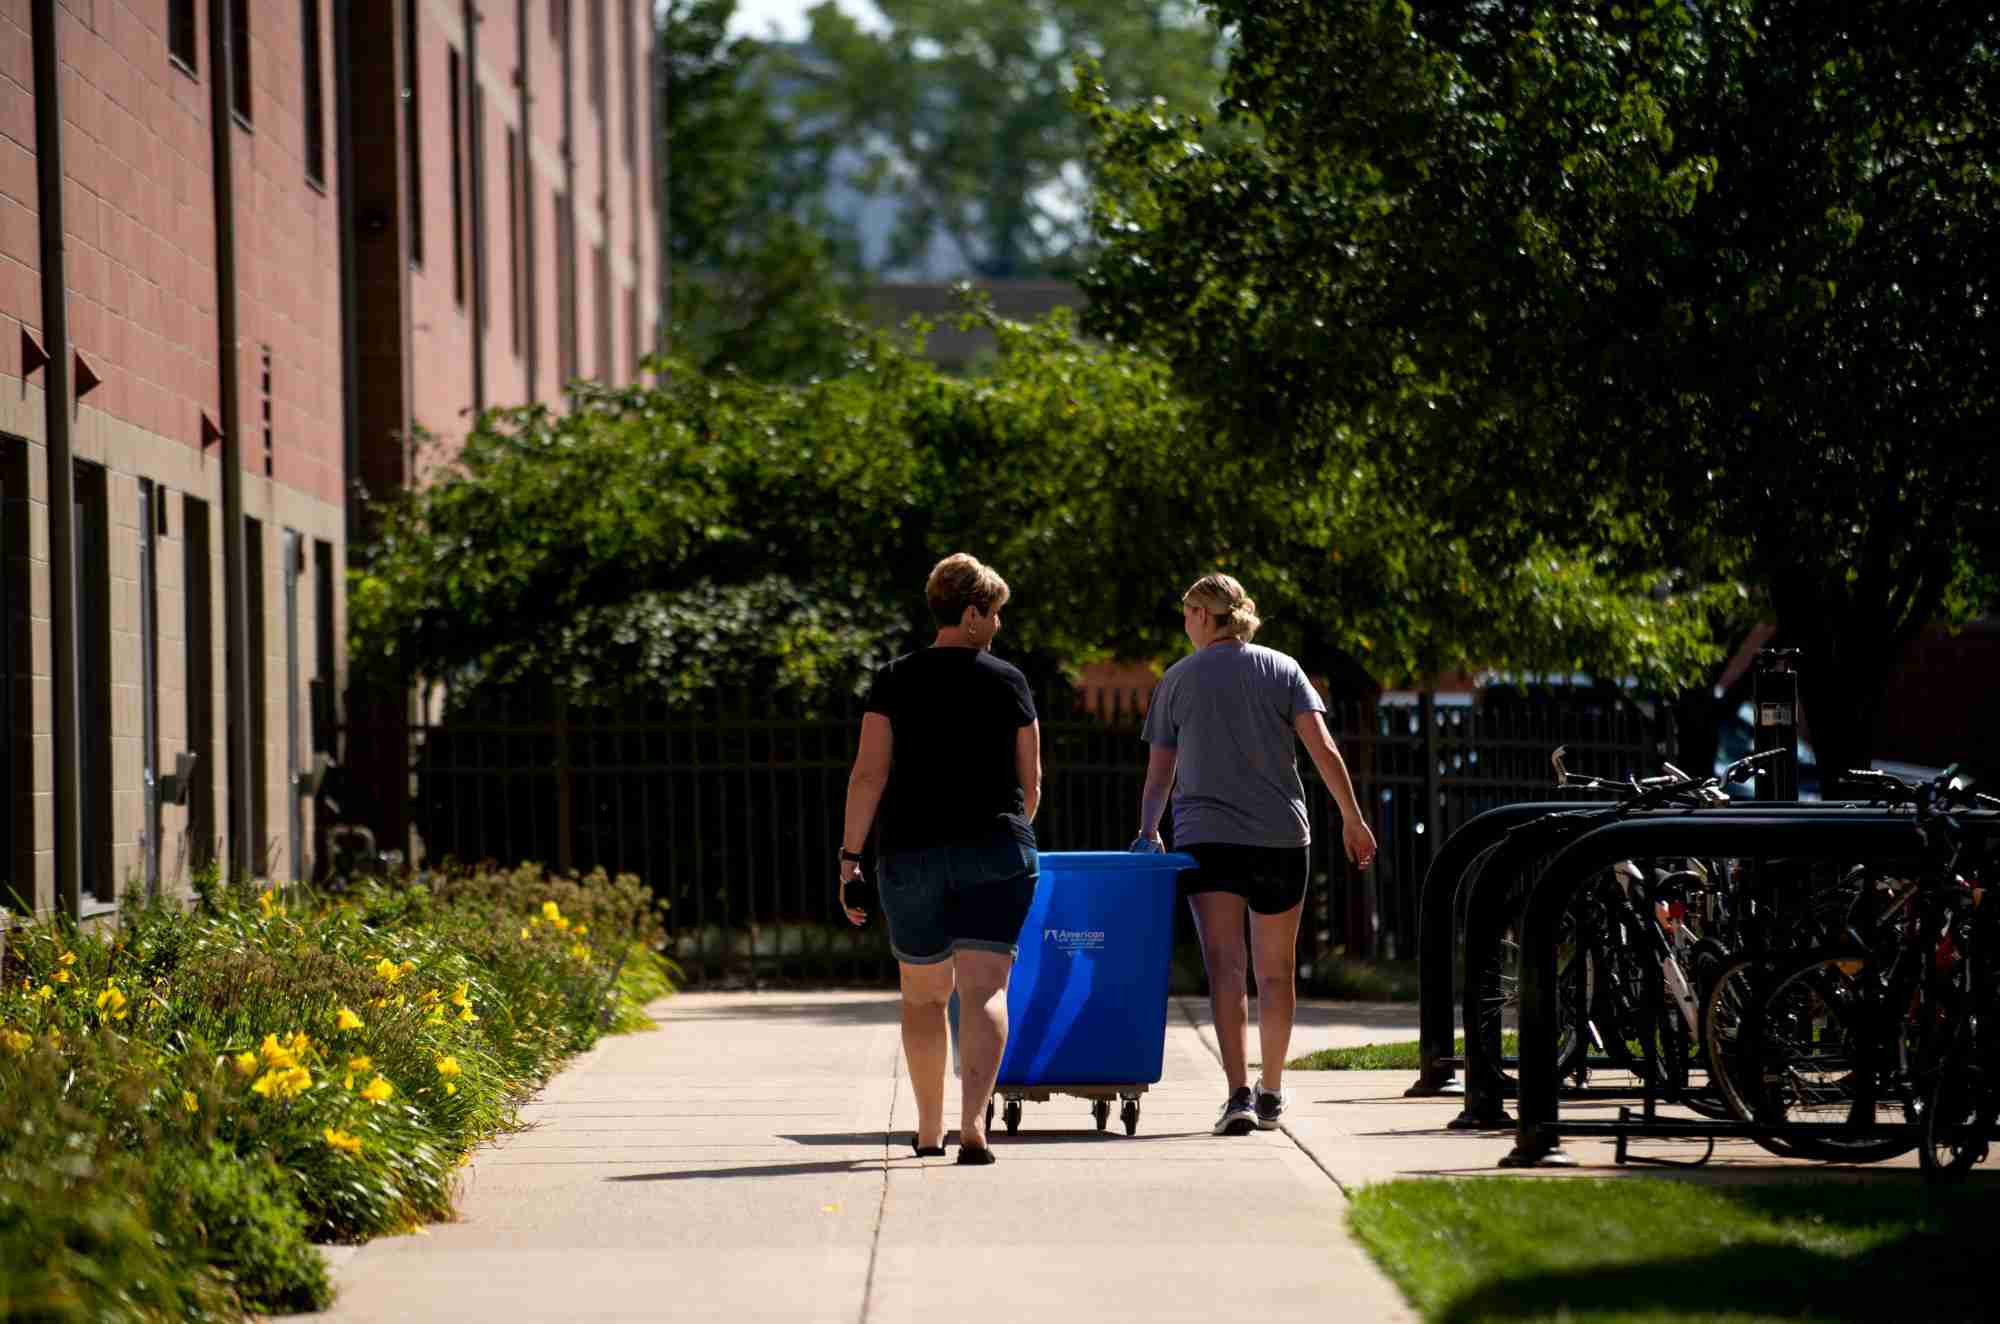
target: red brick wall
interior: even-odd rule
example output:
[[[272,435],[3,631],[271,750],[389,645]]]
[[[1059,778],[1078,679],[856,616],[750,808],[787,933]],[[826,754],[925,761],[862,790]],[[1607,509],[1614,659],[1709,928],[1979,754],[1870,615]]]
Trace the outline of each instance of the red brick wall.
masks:
[[[558,397],[560,357],[556,194],[571,187],[563,159],[563,33],[570,43],[572,136],[576,229],[576,359],[579,375],[596,377],[601,358],[595,274],[595,248],[608,237],[613,268],[611,307],[613,381],[630,382],[637,355],[629,329],[629,292],[640,291],[642,339],[649,342],[657,312],[648,87],[652,40],[644,0],[594,0],[602,6],[606,65],[602,124],[591,94],[591,0],[483,0],[476,38],[476,75],[483,90],[483,189],[487,295],[483,356],[486,404],[505,405]],[[430,463],[448,458],[467,426],[463,412],[473,403],[472,114],[462,111],[461,150],[466,287],[462,305],[453,295],[449,52],[458,51],[463,79],[475,73],[465,61],[463,5],[452,0],[419,0],[417,40],[421,63],[424,261],[412,279],[412,344],[416,419],[437,436]],[[516,344],[508,211],[507,145],[510,128],[521,133],[519,162],[524,205],[533,209],[534,266],[521,274],[524,298],[534,299],[535,379],[528,381],[526,327]],[[525,122],[517,78],[521,9],[526,17],[529,104]],[[622,97],[628,84],[635,99],[633,120],[638,130],[628,165]],[[552,9],[566,4],[566,24],[552,24]],[[631,40],[619,40],[620,22],[632,24]]]

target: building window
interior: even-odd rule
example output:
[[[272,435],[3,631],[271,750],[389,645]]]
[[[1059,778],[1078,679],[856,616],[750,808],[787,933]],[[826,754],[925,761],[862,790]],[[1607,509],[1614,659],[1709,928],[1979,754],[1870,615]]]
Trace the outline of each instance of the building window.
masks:
[[[618,17],[621,53],[620,80],[622,107],[623,157],[628,166],[634,164],[637,136],[636,99],[637,76],[635,67],[636,57],[633,35],[633,16],[621,6]]]
[[[520,203],[519,135],[516,130],[508,129],[506,144],[508,250],[509,254],[510,333],[513,351],[517,356],[522,352],[524,319],[522,303],[525,257],[521,248]]]
[[[188,750],[195,760],[187,798],[186,835],[189,867],[202,868],[215,861],[218,842],[214,789],[214,654],[211,529],[208,503],[192,496],[183,496],[183,510],[185,694]]]
[[[464,246],[462,144],[463,128],[460,55],[455,48],[449,51],[448,77],[450,140],[450,211],[452,230],[453,290],[455,302],[462,308],[465,302],[465,257]]]
[[[151,479],[138,479],[139,511],[138,570],[141,682],[141,768],[145,790],[142,859],[148,899],[157,896],[160,882],[160,841],[162,817],[159,794],[160,692],[158,604],[158,559],[165,503],[164,494]]]
[[[325,134],[323,108],[323,83],[320,26],[320,0],[301,0],[302,58],[304,117],[304,143],[306,176],[313,184],[323,186],[325,178]]]
[[[468,70],[467,86],[470,108],[469,162],[466,176],[468,201],[477,201],[468,220],[474,246],[472,270],[476,315],[482,328],[490,324],[489,276],[490,248],[487,241],[488,215],[484,149],[483,89],[478,82],[475,71]]]
[[[0,902],[22,915],[38,911],[31,851],[25,863],[19,845],[35,841],[33,800],[17,794],[17,788],[33,785],[33,704],[22,702],[21,679],[35,673],[29,624],[31,589],[28,530],[28,443],[12,436],[0,435],[0,584],[0,869]]]
[[[614,320],[609,262],[605,247],[599,243],[594,253],[594,332],[596,341],[598,376],[603,383],[609,385],[615,382],[615,362],[612,345]]]
[[[249,19],[250,11],[249,0],[230,0],[230,19],[232,107],[236,115],[247,125],[253,123],[251,85],[251,39]]]
[[[604,108],[604,86],[606,75],[605,25],[603,0],[588,0],[587,18],[588,24],[588,77],[590,105],[602,116]]]
[[[640,328],[640,300],[637,282],[626,290],[626,303],[628,342],[633,368],[635,382],[643,367],[643,362],[649,350],[642,344]]]
[[[74,563],[72,617],[76,634],[77,660],[74,692],[78,707],[79,743],[77,763],[80,792],[78,826],[81,842],[79,895],[107,905],[116,901],[116,881],[112,867],[111,764],[110,592],[106,473],[100,465],[79,462],[75,466],[73,525]]]
[[[267,651],[266,562],[261,521],[246,516],[244,573],[246,581],[247,684],[249,713],[248,821],[247,826],[248,866],[257,877],[265,875],[269,846],[268,655]]]
[[[578,374],[577,337],[575,221],[568,196],[559,191],[554,194],[556,221],[558,321],[558,358],[560,382],[565,388]]]
[[[193,75],[199,70],[194,0],[169,0],[167,34],[170,57]]]
[[[419,74],[417,8],[416,0],[403,0],[403,116],[406,153],[410,262],[413,267],[421,268],[424,256],[423,237],[423,174],[419,106]]]

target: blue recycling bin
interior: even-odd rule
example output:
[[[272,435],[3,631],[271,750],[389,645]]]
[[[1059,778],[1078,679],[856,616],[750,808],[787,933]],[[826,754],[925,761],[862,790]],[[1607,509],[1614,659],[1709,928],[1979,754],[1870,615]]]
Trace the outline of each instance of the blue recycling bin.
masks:
[[[996,1085],[1009,1132],[1019,1128],[1024,1100],[1045,1101],[1055,1093],[1089,1098],[1098,1130],[1106,1129],[1112,1100],[1122,1100],[1121,1119],[1128,1135],[1136,1132],[1140,1094],[1161,1078],[1178,875],[1196,863],[1181,853],[1052,852],[1039,855],[1040,874],[1035,898],[1022,932],[1008,992],[1010,1030]],[[952,1023],[955,1040],[957,1006],[954,996]]]

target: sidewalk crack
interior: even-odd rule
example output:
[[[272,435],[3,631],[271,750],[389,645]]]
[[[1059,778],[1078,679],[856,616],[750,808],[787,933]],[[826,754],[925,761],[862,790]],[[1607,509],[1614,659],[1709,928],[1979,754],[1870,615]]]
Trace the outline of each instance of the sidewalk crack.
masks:
[[[872,1311],[872,1301],[889,1189],[891,1147],[895,1130],[895,1111],[900,1092],[902,1058],[899,1052],[893,1060],[891,1101],[883,1135],[883,1149],[881,1161],[882,1188],[874,1225],[858,1324],[868,1324]]]

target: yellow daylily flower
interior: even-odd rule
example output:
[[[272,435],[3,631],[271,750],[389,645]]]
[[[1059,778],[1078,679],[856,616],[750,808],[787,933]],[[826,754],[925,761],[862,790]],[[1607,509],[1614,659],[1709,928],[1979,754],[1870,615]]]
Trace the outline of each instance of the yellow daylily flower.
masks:
[[[261,1046],[260,1054],[265,1065],[277,1069],[290,1068],[297,1065],[296,1059],[291,1050],[281,1043],[274,1034],[267,1034]]]
[[[580,963],[588,963],[591,958],[591,950],[586,944],[576,943],[569,950],[569,955]]]
[[[269,1071],[252,1086],[253,1091],[263,1096],[289,1099],[297,1096],[312,1085],[310,1073],[303,1068],[294,1066],[286,1069]]]
[[[588,933],[588,926],[583,924],[577,924],[574,929],[574,934],[580,938]]]
[[[38,999],[46,1002],[53,997],[53,990],[48,984],[42,984],[35,995]]]
[[[237,1055],[233,1060],[235,1068],[239,1074],[247,1077],[255,1073],[259,1064],[259,1059],[255,1053],[246,1051]]]
[[[350,1058],[347,1065],[349,1071],[357,1072],[366,1071],[372,1069],[372,1062],[370,1057],[366,1055],[358,1055]]]
[[[438,1006],[433,1008],[426,1018],[426,1023],[431,1024],[442,1024],[444,1020],[444,1010],[442,1006]]]
[[[360,1096],[372,1103],[381,1104],[393,1097],[395,1091],[393,1085],[378,1074],[369,1084],[360,1091]]]
[[[419,1005],[426,1006],[439,999],[440,995],[439,991],[435,989],[428,989],[423,992],[418,999]]]
[[[399,968],[402,974],[407,974],[413,972],[416,968],[416,964],[413,960],[405,959],[401,964]]]
[[[76,962],[77,958],[76,954],[72,951],[65,951],[58,957],[58,964],[65,967],[71,966]]]
[[[98,996],[95,1004],[98,1011],[103,1012],[108,1008],[117,1018],[122,1018],[123,1009],[127,1006],[128,1000],[116,984],[109,984]]]
[[[69,984],[72,980],[71,972],[65,968],[56,970],[53,977],[58,984]]]
[[[374,973],[385,982],[393,984],[401,977],[403,971],[385,957],[378,962],[374,968]]]
[[[556,922],[562,918],[558,905],[552,900],[546,900],[541,909],[542,917],[552,923]]]
[[[447,1095],[455,1095],[457,1088],[454,1083],[446,1082],[445,1089]]]
[[[191,1091],[183,1091],[181,1098],[182,1105],[187,1112],[196,1114],[199,1110],[199,1102],[197,1096]]]
[[[17,1055],[23,1055],[32,1047],[33,1039],[30,1034],[10,1028],[0,1031],[0,1042],[4,1042],[7,1048]]]
[[[462,1008],[469,1006],[469,984],[465,982],[457,984],[449,1000],[452,1005]]]
[[[359,1030],[365,1028],[364,1023],[356,1014],[346,1007],[342,1007],[338,1010],[336,1018],[336,1028],[341,1031]]]
[[[324,1137],[329,1146],[349,1154],[359,1153],[362,1147],[362,1142],[357,1136],[328,1127],[323,1130]]]
[[[276,908],[276,897],[275,888],[271,888],[260,894],[257,899],[261,914],[267,920],[273,913]]]
[[[436,1060],[435,1065],[438,1074],[447,1078],[461,1075],[461,1069],[454,1056],[447,1055]]]
[[[478,1022],[480,1018],[475,1014],[470,1006],[465,1006],[461,1011],[458,1019],[463,1022],[469,1024]]]
[[[520,930],[520,938],[525,941],[530,939],[531,935],[530,929],[525,926]]]

